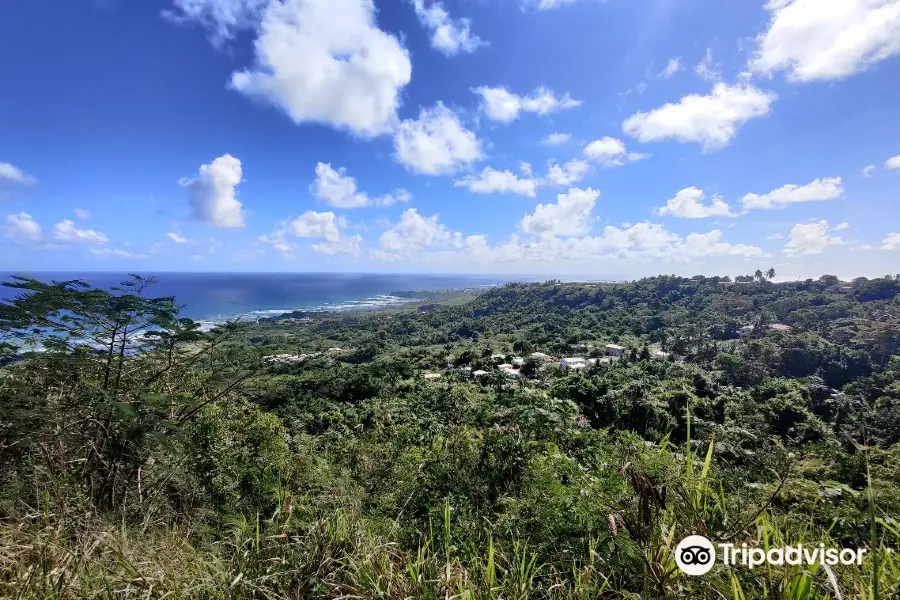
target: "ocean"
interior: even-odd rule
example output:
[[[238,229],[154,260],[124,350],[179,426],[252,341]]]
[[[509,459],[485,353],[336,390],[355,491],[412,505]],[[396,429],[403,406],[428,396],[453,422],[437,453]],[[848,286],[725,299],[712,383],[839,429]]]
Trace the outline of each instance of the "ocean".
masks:
[[[303,273],[137,273],[143,276],[155,276],[158,282],[146,292],[152,296],[174,296],[178,304],[183,305],[181,315],[210,325],[238,318],[253,320],[297,310],[339,312],[402,305],[410,300],[390,295],[397,291],[460,289],[501,284],[511,279],[502,277],[454,275]],[[80,279],[95,287],[108,289],[128,278],[126,273],[70,273],[25,273],[43,281]],[[0,286],[0,300],[16,296],[16,290]],[[3,281],[7,281],[12,273],[0,273]]]

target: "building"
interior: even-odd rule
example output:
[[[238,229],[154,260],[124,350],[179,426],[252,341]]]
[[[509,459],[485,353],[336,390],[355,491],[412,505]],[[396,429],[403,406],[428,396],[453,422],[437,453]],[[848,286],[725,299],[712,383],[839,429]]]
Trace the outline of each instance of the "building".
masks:
[[[839,286],[836,291],[839,293],[845,294],[849,294],[853,292],[853,287],[851,286]]]
[[[572,357],[568,358],[563,358],[559,364],[564,368],[573,368],[577,365],[586,366],[587,362],[585,358],[581,357]]]
[[[785,324],[777,323],[768,325],[769,329],[781,332],[787,332],[791,330],[791,326]]]
[[[539,352],[534,352],[529,355],[529,357],[543,362],[552,362],[553,358],[545,353]]]
[[[660,350],[658,350],[652,354],[652,358],[658,360],[667,360],[670,356],[670,354],[664,351]]]
[[[513,357],[512,361],[511,361],[513,366],[519,367],[523,366],[525,361],[524,358],[520,357]]]
[[[626,348],[622,346],[614,344],[607,344],[605,347],[605,353],[609,356],[621,356],[625,354]]]
[[[741,327],[738,331],[738,333],[741,338],[746,338],[753,334],[755,327],[754,325],[748,325]]]
[[[424,379],[432,380],[441,378],[441,374],[437,373],[426,373],[422,374],[422,376],[423,380]]]
[[[488,374],[487,371],[481,370],[477,370],[472,372],[472,376],[476,378],[478,378],[484,376]]]

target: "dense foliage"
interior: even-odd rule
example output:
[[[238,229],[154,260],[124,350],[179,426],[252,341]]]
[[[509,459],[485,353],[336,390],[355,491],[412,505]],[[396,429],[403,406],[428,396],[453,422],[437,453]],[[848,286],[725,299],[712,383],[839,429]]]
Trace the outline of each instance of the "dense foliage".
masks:
[[[471,295],[450,294],[410,308],[341,315],[298,315],[253,325],[231,324],[206,333],[179,315],[175,299],[148,297],[153,281],[136,277],[117,289],[103,292],[76,281],[49,284],[23,277],[7,283],[22,294],[0,308],[0,330],[10,341],[0,387],[0,597],[242,597],[699,598],[889,598],[900,592],[900,497],[900,278],[888,277],[842,284],[834,277],[778,284],[762,271],[740,279],[656,277],[625,284],[512,284]],[[707,577],[687,578],[674,566],[673,545],[690,532],[738,544],[823,543],[869,550],[863,567],[732,569],[717,566]],[[626,347],[624,356],[577,371],[558,366],[562,356],[600,357],[609,342]],[[496,366],[535,351],[558,358],[553,362],[529,357],[513,379]]]

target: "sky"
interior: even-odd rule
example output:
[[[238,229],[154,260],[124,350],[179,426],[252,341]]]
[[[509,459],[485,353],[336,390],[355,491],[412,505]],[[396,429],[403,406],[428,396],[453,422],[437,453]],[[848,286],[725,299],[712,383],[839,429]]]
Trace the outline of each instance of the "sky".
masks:
[[[775,268],[778,278],[878,276],[898,271],[900,250],[900,0],[158,0],[29,0],[0,7],[0,187],[0,271],[294,271],[475,273],[634,278],[654,274],[740,275]]]

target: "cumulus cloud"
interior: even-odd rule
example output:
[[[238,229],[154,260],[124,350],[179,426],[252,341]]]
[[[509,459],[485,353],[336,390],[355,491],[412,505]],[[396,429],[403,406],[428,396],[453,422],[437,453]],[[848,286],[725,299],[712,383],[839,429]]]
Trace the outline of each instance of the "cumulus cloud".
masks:
[[[105,234],[91,229],[79,229],[72,220],[66,219],[54,225],[51,233],[51,237],[54,242],[71,244],[86,244],[101,245],[107,243],[109,240]]]
[[[214,45],[221,45],[224,41],[232,39],[236,32],[253,26],[259,19],[269,0],[174,0],[174,9],[162,11],[163,16],[173,22],[180,23],[193,21],[201,24],[210,30],[210,38]]]
[[[785,71],[791,81],[801,82],[839,80],[865,70],[875,63],[900,54],[900,0],[845,0],[825,2],[821,0],[770,0],[764,5],[770,16],[767,29],[756,38],[756,50],[749,63],[752,72],[763,75]]]
[[[822,254],[829,246],[846,244],[841,237],[828,235],[832,230],[826,220],[795,225],[791,230],[788,241],[783,250],[786,255],[807,255]]]
[[[288,258],[296,248],[286,239],[287,231],[284,227],[269,234],[260,235],[256,239],[257,243],[268,245],[274,250]]]
[[[538,87],[530,96],[520,96],[513,93],[504,87],[483,87],[473,88],[473,92],[481,97],[481,110],[489,119],[503,123],[509,123],[517,119],[524,112],[535,113],[541,116],[582,105],[580,101],[572,99],[568,94],[558,98],[550,89],[543,87]]]
[[[8,215],[0,225],[0,235],[15,241],[30,242],[40,241],[42,237],[42,228],[27,212],[21,212],[20,213]]]
[[[202,165],[197,176],[193,178],[184,178],[179,181],[180,185],[188,190],[193,219],[197,219],[218,228],[244,228],[244,217],[241,203],[237,198],[237,187],[242,179],[242,169],[240,160],[228,154],[216,158],[210,163]]]
[[[372,206],[389,206],[401,202],[407,202],[411,199],[411,195],[406,189],[399,189],[390,194],[379,197],[373,198],[358,190],[357,184],[354,178],[347,175],[345,168],[334,169],[331,164],[318,162],[315,169],[316,179],[310,186],[310,192],[318,199],[332,206],[345,209]]]
[[[427,248],[434,248],[459,247],[462,243],[461,233],[451,231],[437,221],[440,216],[436,214],[430,217],[422,217],[414,207],[405,211],[398,222],[394,224],[381,235],[378,242],[382,254],[377,255],[382,257],[386,254],[396,257],[410,257],[419,250]]]
[[[562,145],[571,141],[571,135],[566,133],[552,133],[542,139],[541,143],[546,146],[557,146]]]
[[[553,185],[561,187],[566,187],[574,184],[579,181],[591,171],[591,165],[585,160],[574,159],[560,165],[552,161],[548,162],[548,171],[542,182],[547,185]]]
[[[361,136],[370,137],[391,131],[396,122],[401,90],[411,81],[412,69],[409,54],[397,38],[376,27],[375,6],[371,0],[284,0],[269,2],[261,19],[255,44],[255,67],[233,73],[230,84],[232,89],[283,110],[295,123],[317,122],[348,130]]]
[[[453,19],[444,8],[441,2],[434,2],[428,6],[424,0],[412,0],[413,7],[422,25],[430,31],[432,47],[449,57],[460,52],[472,53],[486,43],[477,36],[471,33],[471,23],[469,19],[463,18]]]
[[[307,211],[297,218],[290,222],[288,229],[294,236],[302,238],[312,238],[321,239],[330,242],[335,242],[339,240],[340,236],[340,227],[345,226],[344,220],[337,216],[332,212],[325,212]]]
[[[882,242],[881,248],[882,250],[893,251],[900,250],[900,233],[891,233],[886,236]]]
[[[740,199],[745,212],[754,209],[765,209],[782,208],[791,204],[808,202],[825,201],[839,198],[843,196],[844,190],[841,177],[833,178],[818,178],[806,185],[788,184],[762,195],[753,193],[746,194]]]
[[[619,139],[608,136],[591,142],[583,149],[584,156],[599,163],[604,166],[608,167],[619,166],[648,157],[644,153],[628,152],[624,143]]]
[[[531,197],[535,197],[535,191],[539,181],[529,176],[521,177],[508,170],[502,172],[487,166],[481,173],[463,178],[453,184],[457,187],[464,187],[471,192],[481,194],[506,193],[516,194]]]
[[[586,234],[590,229],[592,212],[600,192],[591,188],[584,189],[570,188],[567,193],[558,194],[556,203],[540,204],[536,207],[534,213],[525,215],[519,223],[520,230],[530,234],[542,236],[576,236]]]
[[[889,170],[893,170],[897,171],[900,170],[900,154],[889,159],[885,163],[885,168]]]
[[[37,183],[37,179],[11,164],[4,162],[0,162],[0,183],[8,183],[27,186],[35,185]]]
[[[524,0],[523,3],[526,6],[532,7],[537,10],[541,11],[555,9],[569,4],[573,4],[578,0]]]
[[[363,239],[358,233],[356,235],[326,243],[317,243],[312,245],[311,248],[315,253],[326,255],[347,255],[356,258],[360,257]]]
[[[481,144],[476,135],[462,124],[458,116],[439,101],[432,109],[422,109],[418,118],[402,121],[394,135],[395,156],[401,163],[414,172],[429,175],[453,174],[461,167],[472,163],[482,158],[483,154]]]
[[[724,83],[717,83],[709,95],[692,94],[684,97],[677,103],[670,103],[648,112],[638,112],[623,122],[623,132],[643,142],[651,142],[672,139],[685,143],[689,142],[700,143],[705,151],[711,151],[727,146],[736,135],[738,128],[752,119],[770,115],[772,103],[778,98],[774,93],[760,90],[750,84],[738,84],[731,86]]]
[[[865,178],[870,178],[872,174],[876,168],[876,165],[872,164],[867,166],[863,168],[862,173]]]
[[[692,186],[681,190],[662,207],[655,209],[656,214],[663,216],[669,216],[690,219],[697,219],[713,217],[725,217],[734,216],[728,204],[719,196],[713,196],[709,203],[705,203],[706,197],[705,191]]]

